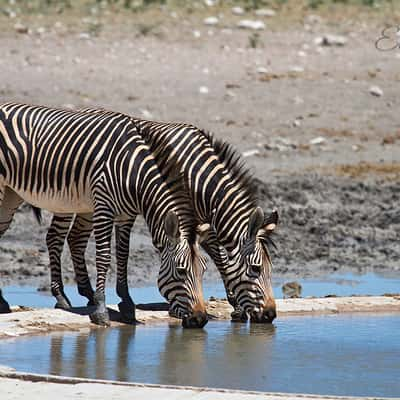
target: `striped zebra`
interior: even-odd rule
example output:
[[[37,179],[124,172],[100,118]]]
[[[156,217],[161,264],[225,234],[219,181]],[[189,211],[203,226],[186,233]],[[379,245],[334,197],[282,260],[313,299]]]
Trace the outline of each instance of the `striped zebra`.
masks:
[[[105,303],[105,286],[107,269],[110,263],[110,250],[113,225],[120,226],[131,225],[138,214],[143,214],[151,233],[154,246],[160,251],[161,257],[160,275],[164,280],[163,292],[177,316],[183,319],[183,325],[189,327],[205,326],[207,319],[202,292],[202,277],[206,263],[199,253],[196,230],[195,217],[182,188],[183,183],[181,177],[166,181],[165,176],[161,174],[154,157],[129,116],[107,111],[91,113],[13,103],[0,105],[0,235],[6,231],[18,206],[24,201],[57,214],[93,214],[93,227],[96,244],[96,266],[97,270],[96,289],[93,298],[96,308],[90,319],[95,323],[108,325],[109,318]],[[48,244],[52,239],[52,232],[48,236]]]
[[[209,226],[207,241],[202,242],[202,246],[210,256],[218,268],[226,289],[228,299],[235,309],[232,318],[245,321],[249,314],[253,322],[271,322],[276,316],[276,309],[271,282],[271,260],[267,246],[272,243],[270,237],[278,222],[278,215],[276,211],[265,217],[262,209],[258,207],[248,170],[244,166],[238,153],[228,144],[214,139],[213,136],[191,125],[176,123],[166,123],[133,119],[138,131],[150,146],[165,174],[169,174],[178,165],[183,173],[187,191],[191,197],[197,219],[202,227]],[[80,293],[90,293],[91,290],[83,255],[91,228],[87,218],[77,215],[68,238]],[[127,268],[129,245],[130,226],[128,222],[119,232],[117,244],[117,294],[127,293]],[[50,268],[61,274],[61,267],[59,261]],[[99,111],[89,109],[85,111],[95,113]],[[63,241],[68,228],[65,224],[64,234]]]

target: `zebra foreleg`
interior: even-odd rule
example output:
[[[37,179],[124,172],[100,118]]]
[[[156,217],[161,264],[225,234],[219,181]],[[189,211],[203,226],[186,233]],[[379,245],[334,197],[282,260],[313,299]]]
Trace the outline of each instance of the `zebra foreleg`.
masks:
[[[46,237],[46,241],[49,254],[51,281],[51,291],[56,300],[55,308],[67,309],[71,309],[71,304],[64,292],[64,288],[62,279],[61,260],[61,256],[65,239],[69,229],[73,216],[74,215],[68,215],[54,214],[53,218]]]
[[[108,312],[106,307],[105,298],[105,285],[107,272],[111,261],[111,240],[113,225],[113,215],[110,209],[106,206],[97,205],[93,219],[94,232],[96,244],[96,266],[97,270],[96,289],[94,296],[94,301],[96,309],[90,316],[91,321],[96,324],[106,326],[110,325]]]
[[[3,185],[0,185],[0,237],[6,232],[12,221],[14,215],[16,211],[23,201],[15,192],[8,188]],[[11,311],[8,302],[4,298],[2,294],[2,290],[0,288],[0,313],[10,313]]]
[[[129,293],[127,278],[127,269],[129,253],[130,233],[135,220],[134,218],[128,221],[120,222],[116,222],[116,247],[117,269],[117,281],[116,288],[117,294],[122,300],[118,305],[122,321],[127,323],[131,323],[135,322],[135,305]]]
[[[0,288],[0,314],[5,313],[10,313],[11,311],[11,310],[8,303],[4,298],[2,294],[2,290]]]
[[[92,214],[81,214],[76,216],[73,225],[68,235],[67,239],[71,254],[73,264],[78,287],[78,293],[88,299],[88,306],[91,306],[95,304],[94,299],[94,291],[91,285],[85,259],[85,252],[93,227]]]
[[[248,315],[238,304],[228,288],[228,283],[229,279],[228,268],[229,267],[227,254],[225,249],[218,241],[214,232],[210,231],[206,240],[201,243],[201,245],[214,262],[216,266],[219,271],[224,284],[227,296],[228,301],[235,310],[231,313],[231,318],[233,322],[246,322],[248,319]]]

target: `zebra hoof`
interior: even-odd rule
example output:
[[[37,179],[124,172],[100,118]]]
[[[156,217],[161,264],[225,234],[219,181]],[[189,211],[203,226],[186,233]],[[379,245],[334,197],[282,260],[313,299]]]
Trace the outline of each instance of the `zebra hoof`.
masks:
[[[94,311],[96,312],[92,313],[89,315],[91,322],[97,325],[104,326],[110,326],[110,321],[109,316],[107,311],[105,312]]]
[[[72,307],[70,301],[66,299],[65,298],[60,296],[61,297],[57,297],[57,301],[55,305],[55,308],[58,309],[68,310]]]
[[[8,303],[6,302],[2,303],[0,303],[0,314],[11,313],[11,310]]]
[[[133,304],[129,304],[122,302],[121,301],[118,305],[118,309],[119,307],[121,321],[125,323],[132,324],[136,322],[135,313],[135,305]]]
[[[248,320],[248,316],[246,312],[240,309],[235,309],[231,314],[231,321],[234,322],[247,322]]]

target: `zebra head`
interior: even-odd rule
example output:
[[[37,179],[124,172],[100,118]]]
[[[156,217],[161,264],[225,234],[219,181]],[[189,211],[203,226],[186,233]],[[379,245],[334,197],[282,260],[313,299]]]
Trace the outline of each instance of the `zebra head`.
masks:
[[[179,224],[179,218],[175,212],[169,211],[165,217],[164,227],[167,238],[167,243],[161,251],[161,265],[158,283],[160,293],[167,299],[170,304],[169,315],[181,318],[183,327],[188,328],[201,328],[206,324],[208,320],[202,289],[202,280],[204,272],[206,268],[206,259],[200,255],[197,240],[192,241],[186,238],[182,234]]]
[[[272,322],[276,315],[276,306],[273,294],[271,278],[271,271],[272,265],[270,255],[268,249],[268,244],[273,244],[270,236],[277,226],[278,220],[278,215],[277,211],[273,211],[269,216],[265,217],[263,211],[260,207],[256,207],[250,215],[247,228],[247,234],[243,236],[239,253],[240,279],[231,290],[238,304],[250,315],[251,321],[256,322]]]

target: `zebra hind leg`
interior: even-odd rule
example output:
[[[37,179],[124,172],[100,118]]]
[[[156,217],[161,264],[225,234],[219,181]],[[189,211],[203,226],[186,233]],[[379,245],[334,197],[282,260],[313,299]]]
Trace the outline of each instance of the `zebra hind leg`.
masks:
[[[61,262],[61,255],[66,235],[67,235],[72,219],[73,215],[60,215],[54,214],[53,218],[46,237],[46,241],[49,254],[51,281],[51,291],[56,300],[55,308],[58,308],[67,310],[71,308],[71,303],[65,293],[62,279]]]
[[[0,314],[5,313],[10,313],[11,311],[11,310],[8,303],[4,298],[2,294],[2,290],[0,288]]]
[[[8,228],[12,221],[14,215],[16,211],[23,201],[15,192],[1,184],[0,185],[0,237],[6,232]],[[2,290],[0,288],[0,313],[10,313],[11,311],[10,307],[8,303],[5,299],[2,294]]]
[[[129,323],[133,323],[136,321],[135,312],[135,305],[129,293],[127,278],[127,268],[129,252],[130,233],[135,219],[123,222],[118,222],[116,226],[116,246],[117,268],[117,283],[116,288],[117,294],[122,300],[118,305],[122,322]]]
[[[81,214],[76,216],[72,227],[68,235],[67,239],[71,254],[78,287],[78,293],[88,299],[88,306],[95,306],[94,293],[89,277],[85,260],[85,252],[93,227],[92,218],[92,214]]]

